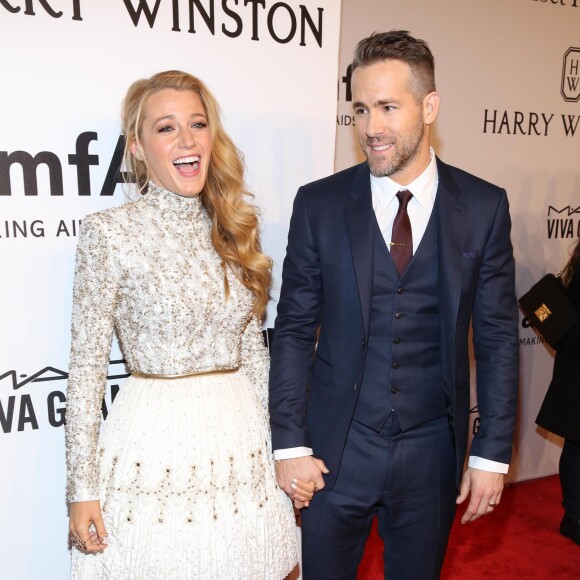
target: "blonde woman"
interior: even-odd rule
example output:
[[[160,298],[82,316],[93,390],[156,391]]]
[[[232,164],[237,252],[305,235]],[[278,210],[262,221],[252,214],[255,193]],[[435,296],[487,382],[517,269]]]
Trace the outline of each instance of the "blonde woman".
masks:
[[[217,103],[200,79],[179,71],[166,71],[132,84],[123,104],[123,130],[126,137],[125,162],[143,196],[139,200],[88,216],[83,222],[76,259],[66,436],[71,540],[73,545],[72,578],[86,579],[284,578],[297,563],[297,551],[292,506],[275,482],[268,440],[267,393],[268,355],[262,341],[260,320],[267,303],[272,261],[260,249],[257,213],[244,187],[242,158],[221,125]],[[105,389],[111,339],[116,326],[131,375],[119,393],[99,437],[101,403]],[[305,501],[313,496],[310,485],[296,482]]]

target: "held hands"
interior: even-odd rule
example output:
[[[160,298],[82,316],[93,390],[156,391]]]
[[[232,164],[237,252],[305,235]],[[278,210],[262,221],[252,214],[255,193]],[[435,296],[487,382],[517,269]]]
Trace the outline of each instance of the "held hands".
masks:
[[[304,507],[308,507],[316,491],[323,489],[325,485],[322,473],[330,473],[323,461],[312,456],[307,456],[298,458],[279,460],[275,462],[276,479],[279,485],[282,489],[294,502],[295,508],[300,509]]]
[[[461,482],[460,493],[456,501],[457,505],[463,503],[471,492],[470,500],[466,510],[461,519],[462,524],[474,521],[480,517],[489,514],[500,502],[504,484],[504,474],[486,471],[474,468],[468,468],[464,474]]]
[[[102,552],[108,545],[107,538],[107,534],[102,517],[99,500],[92,501],[74,502],[70,504],[70,511],[69,526],[71,541],[74,547],[86,553]],[[90,530],[91,523],[95,529]]]

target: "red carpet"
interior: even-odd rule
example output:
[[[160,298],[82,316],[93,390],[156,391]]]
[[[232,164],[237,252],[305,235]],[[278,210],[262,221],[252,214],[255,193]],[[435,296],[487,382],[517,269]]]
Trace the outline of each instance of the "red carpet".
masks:
[[[501,504],[493,514],[470,524],[462,525],[459,519],[466,507],[459,506],[452,531],[442,576],[443,580],[551,579],[564,580],[580,579],[580,547],[559,534],[559,524],[563,514],[561,503],[561,493],[558,476],[555,476],[507,486],[503,493]],[[374,525],[358,575],[359,580],[383,580],[382,543]]]

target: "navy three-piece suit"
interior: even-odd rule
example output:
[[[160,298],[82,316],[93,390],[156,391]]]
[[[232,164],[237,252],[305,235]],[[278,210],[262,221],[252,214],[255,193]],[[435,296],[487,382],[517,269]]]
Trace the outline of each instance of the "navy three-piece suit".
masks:
[[[518,363],[518,319],[514,288],[514,268],[506,191],[437,160],[438,187],[433,211],[426,231],[407,269],[399,276],[380,232],[372,206],[369,169],[366,162],[300,188],[293,207],[273,344],[270,380],[270,410],[274,450],[311,446],[316,457],[322,458],[331,473],[324,476],[326,486],[303,513],[304,578],[353,578],[376,505],[381,507],[387,531],[389,519],[396,520],[397,536],[419,546],[431,541],[430,534],[407,525],[405,499],[397,500],[397,489],[417,488],[426,505],[440,503],[445,506],[425,519],[434,519],[432,535],[436,537],[437,560],[422,568],[415,566],[417,547],[406,554],[402,544],[393,543],[385,530],[386,547],[404,555],[391,568],[392,577],[428,576],[423,570],[440,569],[454,512],[454,497],[462,474],[467,447],[470,397],[469,329],[472,322],[477,374],[477,398],[481,422],[469,454],[500,463],[510,463],[516,407]],[[331,490],[347,489],[361,485],[361,503],[370,502],[361,512],[347,504],[332,507],[344,516],[344,522],[324,520],[324,503],[333,501]],[[316,544],[316,534],[325,527],[337,530],[337,537],[351,534],[363,537],[344,544],[336,556]],[[335,559],[352,548],[353,554],[335,569],[324,559]],[[384,476],[380,493],[372,486]],[[317,549],[309,552],[309,540]]]

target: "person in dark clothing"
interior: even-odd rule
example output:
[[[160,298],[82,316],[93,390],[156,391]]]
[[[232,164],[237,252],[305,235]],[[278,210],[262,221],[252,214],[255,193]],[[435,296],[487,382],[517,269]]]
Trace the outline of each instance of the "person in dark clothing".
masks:
[[[564,438],[564,444],[559,464],[560,478],[563,496],[563,504],[565,511],[560,527],[560,533],[580,546],[580,332],[580,238],[573,252],[570,264],[564,276],[564,282],[568,296],[578,309],[578,319],[576,323],[556,345],[556,354],[552,380],[536,420],[538,425]]]

